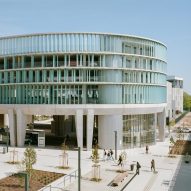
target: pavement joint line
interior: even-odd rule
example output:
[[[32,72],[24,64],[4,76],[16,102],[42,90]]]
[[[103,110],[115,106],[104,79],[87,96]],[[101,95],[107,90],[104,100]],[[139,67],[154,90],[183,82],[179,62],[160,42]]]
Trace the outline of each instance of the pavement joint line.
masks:
[[[149,191],[153,185],[158,175],[158,173],[153,173],[153,175],[152,175],[144,189],[144,191]]]

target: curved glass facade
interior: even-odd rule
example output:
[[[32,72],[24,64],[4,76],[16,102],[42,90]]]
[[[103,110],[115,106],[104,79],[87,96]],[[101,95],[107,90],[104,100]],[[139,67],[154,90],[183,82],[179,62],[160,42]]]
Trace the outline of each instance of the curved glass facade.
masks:
[[[53,34],[39,34],[19,36],[4,37],[0,38],[0,104],[155,104],[166,102],[166,47],[161,43],[153,40],[130,36],[109,34],[83,33],[57,33]]]

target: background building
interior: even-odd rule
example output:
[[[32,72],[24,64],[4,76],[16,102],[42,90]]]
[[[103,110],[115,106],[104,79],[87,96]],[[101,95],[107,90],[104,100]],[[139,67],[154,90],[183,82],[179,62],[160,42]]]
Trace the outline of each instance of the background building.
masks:
[[[117,131],[117,140],[118,148],[137,147],[155,143],[156,137],[156,128],[159,128],[159,139],[164,140],[166,96],[166,46],[157,41],[140,37],[114,34],[88,33],[52,33],[48,34],[38,34],[3,37],[0,38],[0,113],[5,115],[4,123],[9,125],[11,142],[11,145],[23,146],[25,138],[25,133],[26,127],[32,120],[32,115],[54,115],[52,133],[68,136],[77,135],[77,140],[78,146],[86,146],[89,150],[92,145],[92,138],[97,136],[99,147],[108,149],[114,147],[114,131]]]
[[[183,112],[183,78],[178,77],[174,76],[167,76],[167,104],[166,115],[169,119],[170,120],[174,118],[175,119],[179,114]]]

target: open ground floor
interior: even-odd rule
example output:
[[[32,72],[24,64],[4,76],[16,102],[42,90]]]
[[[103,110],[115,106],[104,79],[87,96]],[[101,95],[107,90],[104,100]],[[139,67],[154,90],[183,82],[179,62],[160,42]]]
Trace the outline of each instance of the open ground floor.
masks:
[[[30,132],[36,133],[38,134],[37,141],[43,141],[43,138],[55,145],[55,143],[61,144],[62,142],[83,148],[84,147],[90,150],[93,144],[98,144],[101,149],[112,149],[116,148],[120,149],[125,148],[130,148],[143,147],[146,145],[155,145],[157,132],[161,141],[164,141],[166,123],[165,118],[165,104],[152,104],[138,105],[133,105],[75,105],[77,106],[71,105],[62,106],[54,105],[0,105],[1,121],[1,126],[5,127],[9,127],[10,141],[11,146],[17,146],[22,147],[26,141],[26,134]],[[53,116],[49,125],[35,124],[33,115],[49,115]],[[45,136],[41,130],[45,129]]]

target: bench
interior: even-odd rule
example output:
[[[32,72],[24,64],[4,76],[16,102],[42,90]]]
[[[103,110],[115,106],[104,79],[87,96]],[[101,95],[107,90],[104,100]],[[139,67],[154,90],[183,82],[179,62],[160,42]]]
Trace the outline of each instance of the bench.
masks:
[[[117,186],[128,176],[128,172],[127,171],[122,173],[121,173],[117,175],[114,179],[112,183],[112,186]]]

